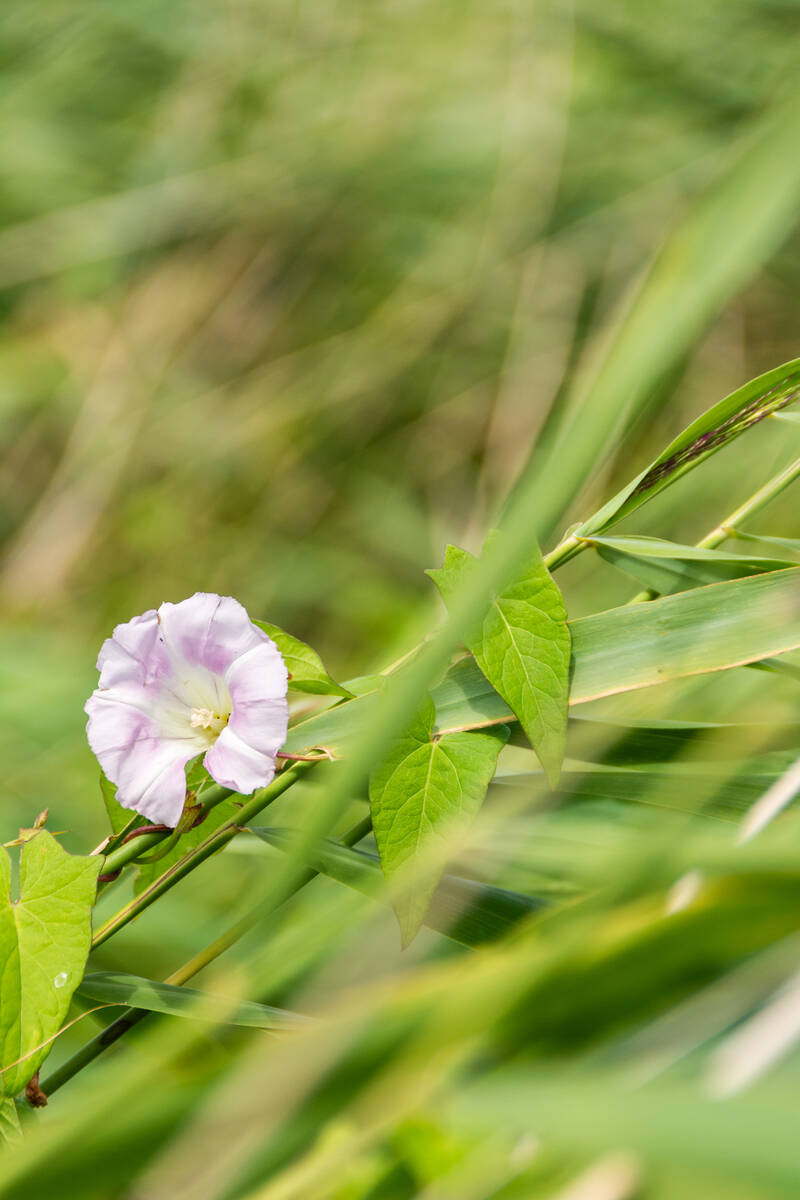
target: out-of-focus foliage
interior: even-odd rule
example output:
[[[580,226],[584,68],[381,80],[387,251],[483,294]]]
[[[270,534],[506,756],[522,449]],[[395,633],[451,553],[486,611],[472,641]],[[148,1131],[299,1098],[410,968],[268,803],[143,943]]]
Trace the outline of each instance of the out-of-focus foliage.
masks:
[[[429,632],[440,609],[424,572],[452,542],[477,552],[518,479],[582,412],[582,386],[637,303],[636,285],[666,239],[763,140],[798,93],[798,0],[451,2],[328,0],[94,0],[88,5],[10,0],[0,10],[0,120],[4,130],[0,214],[0,716],[3,840],[47,806],[70,851],[87,851],[107,832],[97,767],[84,742],[82,704],[94,685],[93,656],[115,622],[200,589],[225,593],[314,646],[337,681],[385,667]],[[220,1200],[456,1200],[543,1196],[587,1200],[753,1200],[797,1194],[797,928],[800,905],[797,816],[737,847],[741,816],[797,759],[798,682],[791,674],[735,669],[592,702],[570,721],[564,772],[553,796],[530,749],[508,746],[477,825],[447,871],[530,896],[533,914],[495,947],[468,950],[428,930],[402,955],[390,910],[331,877],[317,880],[263,921],[198,982],[211,992],[323,1017],[287,1039],[155,1016],[57,1094],[0,1179],[0,1196]],[[751,224],[797,170],[787,153],[786,172],[746,170],[738,201],[715,213],[713,257],[749,263],[743,286],[691,291],[692,262],[672,257],[700,331],[687,334],[680,302],[658,316],[658,363],[674,332],[679,351],[573,498],[567,520],[586,519],[714,401],[799,352],[800,240],[793,217],[777,211],[747,259]],[[91,968],[162,980],[256,903],[285,856],[271,845],[242,836],[96,953]],[[694,543],[800,450],[798,425],[769,419],[628,519],[618,532]],[[629,600],[627,580],[588,550],[558,574],[573,619]],[[290,825],[322,800],[324,768],[270,808],[269,824]],[[797,492],[787,492],[752,524],[752,532],[798,540]],[[94,1030],[89,1016],[60,1038],[49,1065],[68,1057]],[[98,923],[128,895],[125,881],[103,895]],[[792,558],[792,547],[745,544],[744,550]],[[366,811],[357,794],[341,828]]]

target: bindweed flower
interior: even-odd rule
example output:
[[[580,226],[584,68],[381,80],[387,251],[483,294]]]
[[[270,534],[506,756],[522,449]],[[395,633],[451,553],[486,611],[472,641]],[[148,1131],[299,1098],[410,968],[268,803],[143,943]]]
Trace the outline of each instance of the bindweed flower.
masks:
[[[99,685],[86,704],[88,741],[108,778],[116,785],[119,803],[158,823],[175,828],[182,814],[186,794],[185,765],[201,752],[206,770],[220,784],[245,795],[269,783],[275,773],[276,755],[285,741],[288,719],[287,670],[275,643],[251,622],[243,606],[232,598],[199,592],[178,604],[166,603],[114,628],[113,636],[105,641],[98,657]]]

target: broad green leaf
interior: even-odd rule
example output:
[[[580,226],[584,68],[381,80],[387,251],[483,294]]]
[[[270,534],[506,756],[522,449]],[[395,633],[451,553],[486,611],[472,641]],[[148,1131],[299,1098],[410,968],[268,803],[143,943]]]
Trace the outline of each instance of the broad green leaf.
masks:
[[[2,1075],[2,1094],[14,1095],[25,1085],[45,1059],[51,1046],[44,1044],[58,1032],[67,1013],[73,993],[82,976],[90,948],[91,914],[102,857],[82,857],[69,855],[48,832],[40,831],[20,848],[19,900],[11,899],[11,861],[5,848],[0,851],[0,961],[4,965],[0,979],[0,1063],[5,1069]],[[27,1056],[15,1066],[10,1065],[23,1056]]]
[[[308,1022],[308,1018],[284,1010],[253,1002],[236,1002],[195,989],[172,985],[124,973],[100,972],[86,975],[77,990],[78,994],[87,999],[110,1004],[118,1004],[174,1016],[272,1030],[295,1028]]]
[[[436,710],[429,699],[406,733],[395,741],[387,758],[371,772],[369,791],[373,827],[385,877],[399,886],[393,898],[404,946],[411,942],[422,922],[444,865],[439,858],[446,838],[479,809],[496,767],[498,754],[508,736],[505,728],[495,737],[479,733],[456,733],[440,739],[431,734]]]
[[[518,921],[543,907],[545,901],[477,881],[445,874],[435,889],[422,924],[445,934],[453,940],[465,945],[474,946],[502,937]],[[324,838],[309,852],[307,863],[316,871],[368,896],[388,900],[379,858],[375,855]],[[278,849],[292,850],[292,835],[286,830],[251,827],[251,832]]]
[[[800,359],[794,359],[752,380],[713,406],[692,423],[643,471],[596,513],[574,531],[578,537],[589,537],[603,532],[757,423],[800,398]]]
[[[516,715],[542,763],[553,787],[557,782],[565,746],[570,660],[570,637],[564,603],[559,590],[538,554],[511,586],[492,596],[491,606],[480,628],[468,642],[469,648],[484,675]],[[477,560],[467,552],[448,545],[443,568],[428,571],[448,605]]]
[[[290,675],[289,686],[291,690],[314,694],[333,695],[347,698],[352,694],[328,674],[318,654],[306,644],[273,624],[255,619],[253,623],[264,631],[276,644],[283,658]]]
[[[743,665],[800,648],[800,567],[724,583],[705,586],[640,605],[624,606],[570,622],[573,658],[570,705],[576,705],[604,696],[662,683],[674,679]],[[443,731],[475,727],[510,720],[513,714],[469,659],[458,662],[432,692],[437,708],[437,728]]]
[[[662,596],[699,585],[746,577],[755,574],[795,567],[796,563],[776,559],[732,554],[717,550],[678,544],[652,537],[632,536],[617,538],[596,537],[589,540],[604,560]]]

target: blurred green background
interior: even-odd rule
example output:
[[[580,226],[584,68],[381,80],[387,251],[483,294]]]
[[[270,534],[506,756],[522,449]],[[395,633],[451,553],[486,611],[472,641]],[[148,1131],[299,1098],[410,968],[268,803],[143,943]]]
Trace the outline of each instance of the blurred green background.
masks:
[[[608,346],[646,269],[670,233],[762,137],[762,121],[798,92],[800,0],[449,2],[331,0],[9,1],[0,10],[0,637],[1,841],[47,806],[69,849],[86,851],[106,834],[96,766],[85,742],[82,704],[96,683],[96,650],[117,622],[200,589],[234,595],[258,615],[313,643],[338,679],[385,667],[431,629],[441,611],[423,569],[438,563],[448,540],[478,550],[542,433],[549,435],[574,405],[574,386]],[[608,906],[674,881],[684,852],[682,815],[703,813],[691,832],[730,849],[737,817],[791,761],[797,737],[776,745],[766,725],[745,737],[734,730],[709,769],[704,747],[643,780],[570,768],[556,803],[534,779],[528,751],[509,751],[468,868],[495,881],[556,899],[623,879]],[[565,522],[586,515],[704,409],[751,377],[799,354],[800,240],[794,216],[774,231],[774,248],[733,296],[706,302],[702,334],[658,379],[640,416],[576,497]],[[162,978],[245,909],[264,860],[241,838],[101,950],[96,963]],[[640,512],[625,530],[693,542],[800,450],[800,427],[768,420]],[[690,945],[659,993],[659,947],[645,944],[641,1006],[608,975],[563,985],[538,1037],[579,1045],[595,1017],[591,987],[610,986],[597,1008],[613,1033],[702,983],[727,962],[710,919],[695,964]],[[795,722],[797,681],[734,671],[588,706],[599,717]],[[638,588],[586,553],[559,574],[571,616],[625,602]],[[400,967],[391,915],[385,914],[364,958],[331,967],[334,987],[450,953],[426,933]],[[400,1125],[391,1152],[430,1171],[449,1152],[439,1128]],[[758,526],[764,532],[798,538],[797,496],[787,492]],[[342,889],[320,880],[296,908],[297,927],[340,903]],[[739,249],[748,213],[733,209],[717,233],[721,256]],[[774,847],[775,894],[764,908],[782,938],[784,860]],[[603,751],[573,722],[572,758],[599,761]],[[639,1195],[619,1162],[624,1185],[580,1193],[580,1200]],[[761,1196],[731,1179],[702,1188],[693,1195]],[[780,948],[760,987],[779,983],[793,955]],[[577,924],[582,947],[608,929],[602,901],[596,927]],[[661,1197],[690,1195],[668,1163]],[[750,205],[767,201],[775,182],[767,174],[752,185]],[[50,1066],[86,1037],[81,1029],[59,1041]],[[364,1190],[357,1179],[341,1199],[395,1195]],[[264,979],[280,960],[281,944],[265,951]],[[102,902],[116,909],[130,884],[120,884]],[[767,752],[757,769],[747,767],[763,736]],[[730,933],[731,961],[750,952]]]
[[[438,611],[422,569],[439,561],[446,540],[477,547],[575,369],[612,326],[619,306],[670,228],[740,152],[760,115],[796,85],[799,4],[774,0],[680,0],[668,6],[608,0],[597,3],[290,3],[286,0],[118,0],[75,5],[39,0],[35,6],[7,3],[0,15],[0,108],[4,153],[0,198],[0,748],[4,761],[3,833],[8,836],[49,802],[57,822],[85,838],[102,832],[93,764],[80,731],[97,648],[116,622],[199,589],[228,593],[317,646],[340,678],[382,666],[413,643]],[[723,311],[710,313],[707,336],[664,383],[616,462],[601,463],[600,492],[636,469],[691,417],[745,379],[795,355],[800,292],[800,242],[795,235]],[[745,484],[738,459],[704,473],[702,500],[688,486],[652,517],[662,535],[697,536]],[[581,567],[568,598],[573,614],[625,598],[625,584]],[[754,474],[781,453],[779,437],[753,437]]]

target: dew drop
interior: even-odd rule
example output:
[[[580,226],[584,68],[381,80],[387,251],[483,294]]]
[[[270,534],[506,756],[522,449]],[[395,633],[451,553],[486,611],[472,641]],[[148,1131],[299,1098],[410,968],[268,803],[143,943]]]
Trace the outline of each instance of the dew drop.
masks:
[[[65,972],[61,972],[56,975],[53,981],[54,987],[58,989],[62,988],[66,983],[68,979],[68,974]]]

